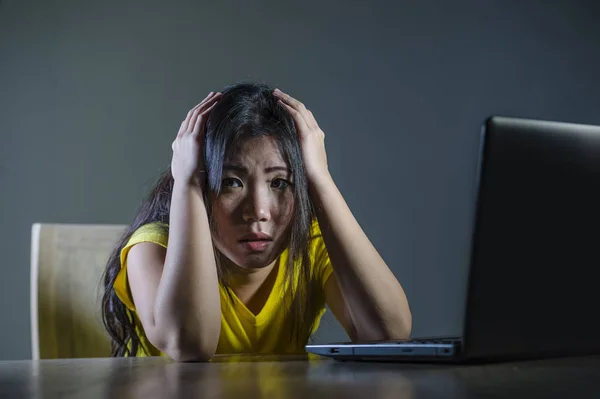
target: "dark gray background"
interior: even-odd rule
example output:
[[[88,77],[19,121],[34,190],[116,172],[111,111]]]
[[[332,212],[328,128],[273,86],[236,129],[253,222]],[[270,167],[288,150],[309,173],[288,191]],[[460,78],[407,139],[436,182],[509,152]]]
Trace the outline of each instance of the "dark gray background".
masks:
[[[472,212],[479,125],[490,113],[600,124],[600,23],[599,1],[500,0],[491,1],[239,1],[4,1],[0,2],[0,254],[0,321],[0,359],[30,358],[29,295],[30,228],[33,222],[128,223],[148,186],[170,160],[170,144],[186,112],[209,92],[240,80],[266,80],[307,103],[326,133],[330,169],[354,214],[404,286],[412,308],[415,335],[460,334]],[[328,315],[318,335],[318,341],[346,339],[342,329]]]

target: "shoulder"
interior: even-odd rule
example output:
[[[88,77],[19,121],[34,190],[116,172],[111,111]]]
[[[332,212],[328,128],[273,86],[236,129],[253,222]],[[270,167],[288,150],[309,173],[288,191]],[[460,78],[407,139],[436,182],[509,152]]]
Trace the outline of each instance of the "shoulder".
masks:
[[[151,242],[167,248],[168,242],[168,226],[166,223],[158,222],[153,222],[141,226],[133,232],[125,247],[130,247],[138,243],[145,242]]]
[[[145,242],[155,243],[162,247],[166,248],[168,241],[168,224],[157,222],[147,224],[143,225],[136,229],[131,235],[129,239],[120,252],[120,261],[121,267],[114,281],[113,287],[117,295],[124,304],[131,310],[136,310],[130,290],[127,276],[128,272],[128,256],[130,251],[134,245]]]
[[[168,226],[166,223],[158,222],[153,222],[141,226],[135,230],[123,248],[121,249],[120,258],[122,266],[125,265],[128,253],[133,246],[140,243],[147,242],[153,243],[165,248],[168,246]]]

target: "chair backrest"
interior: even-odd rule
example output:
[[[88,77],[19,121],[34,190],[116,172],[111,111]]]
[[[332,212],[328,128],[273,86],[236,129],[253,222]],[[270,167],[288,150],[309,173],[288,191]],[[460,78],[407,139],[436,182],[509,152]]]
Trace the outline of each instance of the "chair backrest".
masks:
[[[101,278],[109,256],[127,227],[123,225],[44,224],[32,225],[31,266],[31,311],[32,355],[33,359],[108,357],[110,353],[110,339],[102,324],[101,311],[102,283]]]

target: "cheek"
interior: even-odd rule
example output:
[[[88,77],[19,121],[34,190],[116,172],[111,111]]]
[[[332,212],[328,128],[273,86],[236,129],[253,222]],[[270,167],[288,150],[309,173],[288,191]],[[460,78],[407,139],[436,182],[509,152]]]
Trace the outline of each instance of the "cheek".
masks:
[[[213,227],[216,231],[212,232],[218,234],[219,231],[224,231],[229,229],[235,208],[235,204],[230,201],[225,200],[221,199],[218,199],[213,202],[212,207],[212,211]]]
[[[292,219],[294,211],[294,199],[292,191],[281,194],[278,198],[274,213],[276,216],[278,222],[283,223],[288,223]]]
[[[227,239],[232,236],[231,232],[232,228],[231,217],[230,212],[223,202],[213,202],[211,220],[211,231],[213,242],[216,248],[227,257],[229,256],[229,249],[232,245]]]

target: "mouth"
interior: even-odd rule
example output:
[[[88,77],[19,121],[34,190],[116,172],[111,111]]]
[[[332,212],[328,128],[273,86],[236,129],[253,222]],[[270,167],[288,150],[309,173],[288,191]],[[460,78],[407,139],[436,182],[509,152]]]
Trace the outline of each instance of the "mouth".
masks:
[[[242,246],[246,249],[251,252],[260,252],[264,251],[272,244],[273,240],[268,234],[260,232],[255,233],[250,233],[243,236],[239,241]]]

